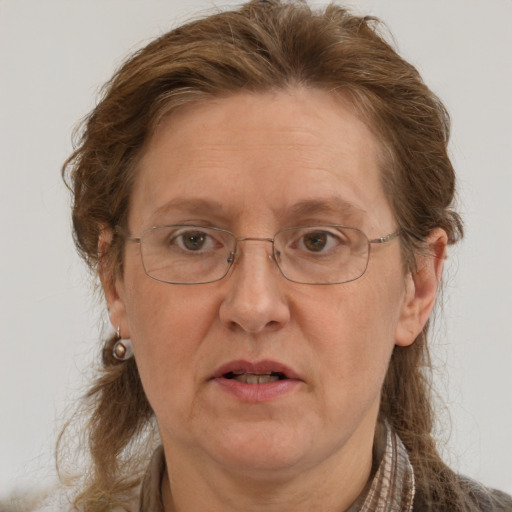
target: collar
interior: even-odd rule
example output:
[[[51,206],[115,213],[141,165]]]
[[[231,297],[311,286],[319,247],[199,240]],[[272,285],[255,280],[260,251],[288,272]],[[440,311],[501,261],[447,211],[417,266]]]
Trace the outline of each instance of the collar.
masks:
[[[374,448],[374,461],[377,454],[378,467],[359,497],[346,512],[412,512],[415,490],[414,470],[410,462],[407,450],[398,436],[386,422],[378,425]]]

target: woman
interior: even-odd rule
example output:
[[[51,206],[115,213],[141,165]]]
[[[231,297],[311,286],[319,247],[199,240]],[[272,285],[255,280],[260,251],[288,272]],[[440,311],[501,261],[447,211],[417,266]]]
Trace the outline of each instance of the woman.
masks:
[[[251,1],[237,11],[225,12],[184,26],[154,41],[125,63],[107,86],[103,99],[87,119],[78,148],[63,167],[74,196],[73,219],[77,246],[92,269],[99,272],[115,336],[106,342],[102,373],[89,392],[90,418],[88,436],[91,464],[74,507],[89,511],[121,509],[150,511],[229,510],[508,510],[511,499],[455,475],[439,458],[432,435],[433,416],[429,398],[427,328],[440,283],[446,247],[462,237],[462,223],[452,207],[456,179],[446,151],[450,123],[443,106],[422,82],[417,72],[378,35],[376,21],[357,17],[336,6],[314,13],[304,4],[272,1]]]

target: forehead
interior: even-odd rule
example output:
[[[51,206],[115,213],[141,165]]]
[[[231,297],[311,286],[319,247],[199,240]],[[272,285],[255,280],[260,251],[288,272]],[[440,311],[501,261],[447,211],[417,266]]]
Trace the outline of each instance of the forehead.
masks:
[[[140,161],[131,200],[130,223],[133,228],[187,220],[182,215],[196,214],[222,218],[239,217],[242,213],[247,217],[276,217],[339,214],[356,222],[371,224],[389,208],[380,183],[377,141],[369,129],[354,113],[351,107],[338,96],[314,89],[293,89],[293,90],[251,94],[247,93],[213,99],[186,107],[169,115],[158,127],[147,145]]]

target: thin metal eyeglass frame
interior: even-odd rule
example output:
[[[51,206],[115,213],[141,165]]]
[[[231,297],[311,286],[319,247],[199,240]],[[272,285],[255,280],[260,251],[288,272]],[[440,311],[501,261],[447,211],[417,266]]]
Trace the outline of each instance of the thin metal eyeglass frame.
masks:
[[[235,261],[238,247],[238,242],[249,241],[264,241],[272,243],[272,257],[278,268],[282,276],[289,281],[300,284],[317,285],[328,285],[343,284],[354,281],[362,277],[365,273],[367,269],[370,256],[370,244],[384,244],[398,237],[404,231],[400,229],[387,235],[376,238],[370,240],[364,232],[358,228],[341,225],[332,225],[296,226],[279,230],[272,238],[264,237],[236,237],[232,232],[218,227],[181,224],[176,225],[154,226],[147,229],[138,237],[129,236],[121,226],[116,226],[115,231],[125,239],[125,240],[140,244],[141,248],[141,262],[147,276],[153,280],[167,284],[188,285],[208,284],[222,280],[227,276]],[[282,232],[299,229],[310,228],[335,228],[333,227],[347,229],[357,231],[364,235],[368,242],[368,254],[365,268],[359,276],[345,281],[322,283],[305,282],[292,279],[287,276],[282,269],[278,261],[279,251],[276,254],[275,239]],[[142,244],[142,240],[145,234],[157,229],[173,228],[171,227],[186,227],[202,229],[208,229],[221,232],[226,233],[233,237],[235,245],[227,261],[228,265],[224,274],[220,277],[211,281],[193,282],[180,282],[168,281],[154,277],[148,272],[144,263]]]

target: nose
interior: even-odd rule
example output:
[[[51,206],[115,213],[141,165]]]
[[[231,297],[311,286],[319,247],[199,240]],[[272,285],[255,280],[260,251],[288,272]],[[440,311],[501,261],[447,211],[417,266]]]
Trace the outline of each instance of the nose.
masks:
[[[225,282],[228,290],[221,304],[219,313],[222,323],[231,329],[240,329],[248,333],[256,334],[261,332],[279,330],[290,320],[290,312],[288,303],[281,289],[285,282],[273,258],[271,245],[264,243],[272,241],[268,239],[239,239],[242,243],[231,274]]]

